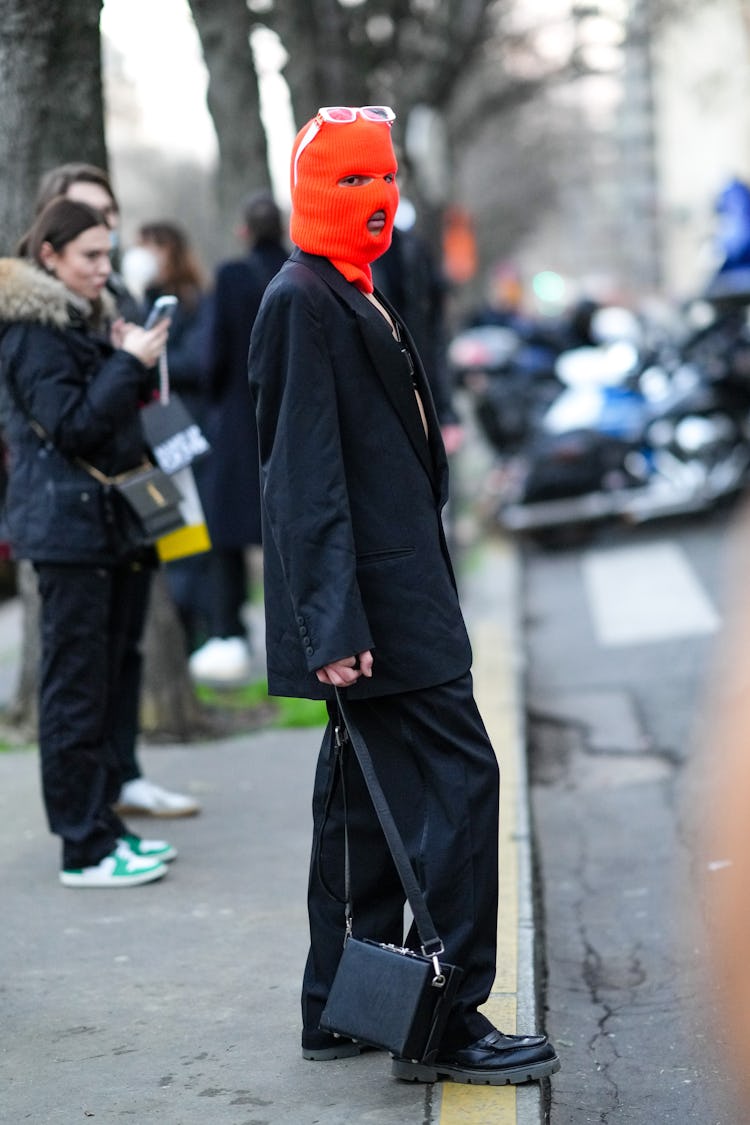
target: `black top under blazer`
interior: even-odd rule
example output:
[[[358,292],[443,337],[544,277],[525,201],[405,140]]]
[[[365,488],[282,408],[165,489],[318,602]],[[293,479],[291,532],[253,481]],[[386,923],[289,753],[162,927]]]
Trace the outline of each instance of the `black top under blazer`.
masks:
[[[252,335],[249,362],[250,384],[256,406],[260,448],[268,673],[271,694],[330,699],[333,689],[317,681],[316,668],[371,648],[374,654],[373,676],[347,689],[351,698],[373,697],[429,687],[462,676],[470,667],[471,655],[440,515],[448,494],[448,467],[431,393],[411,339],[392,307],[375,291],[399,327],[403,343],[397,342],[379,311],[325,259],[296,250],[266,291]],[[417,405],[406,346],[414,356],[414,378],[427,414],[429,438],[425,435]]]

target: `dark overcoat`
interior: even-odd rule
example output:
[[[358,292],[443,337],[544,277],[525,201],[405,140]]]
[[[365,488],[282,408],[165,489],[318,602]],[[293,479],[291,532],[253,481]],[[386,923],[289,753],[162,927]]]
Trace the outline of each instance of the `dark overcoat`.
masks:
[[[275,243],[262,243],[243,259],[228,261],[218,267],[214,291],[209,303],[207,336],[208,402],[203,424],[213,452],[200,466],[200,486],[212,542],[218,548],[238,549],[261,541],[260,502],[255,414],[248,386],[247,369],[250,335],[265,288],[287,257],[286,249]]]
[[[256,404],[260,449],[269,691],[275,694],[328,699],[333,690],[317,682],[315,670],[335,660],[372,648],[374,659],[373,675],[347,690],[354,699],[425,688],[454,679],[470,669],[471,655],[440,515],[448,494],[448,467],[430,389],[408,333],[399,321],[402,343],[396,340],[381,313],[325,259],[296,250],[267,290],[253,331],[250,353],[250,385]],[[426,411],[429,437],[425,435],[414,390],[407,347],[414,355],[414,380]]]

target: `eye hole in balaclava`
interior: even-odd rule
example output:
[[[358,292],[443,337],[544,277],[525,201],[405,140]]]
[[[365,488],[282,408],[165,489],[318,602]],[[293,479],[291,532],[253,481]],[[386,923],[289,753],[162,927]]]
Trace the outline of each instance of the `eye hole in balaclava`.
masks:
[[[296,183],[292,180],[291,240],[304,251],[329,258],[340,272],[367,292],[372,292],[371,262],[383,254],[390,245],[394,220],[399,198],[395,178],[397,163],[392,145],[390,124],[363,119],[359,115],[355,121],[342,123],[323,121],[318,132],[302,151],[296,164]],[[378,234],[368,231],[367,222],[378,210],[385,214],[385,225]],[[292,168],[294,172],[297,149],[311,124],[309,121],[298,134],[292,150]],[[368,177],[370,182],[359,186],[344,186],[339,181],[350,176]]]

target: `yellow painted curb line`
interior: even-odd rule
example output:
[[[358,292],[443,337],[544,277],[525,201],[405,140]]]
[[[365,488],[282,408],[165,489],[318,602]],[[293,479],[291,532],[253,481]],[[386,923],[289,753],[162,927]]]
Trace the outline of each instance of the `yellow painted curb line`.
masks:
[[[500,792],[498,945],[496,977],[493,990],[482,1010],[494,1024],[509,1033],[516,1033],[518,974],[518,879],[517,810],[519,775],[518,685],[516,669],[513,664],[515,638],[507,634],[502,621],[481,622],[472,629],[475,696],[499,762],[501,779]],[[516,1125],[516,1086],[489,1087],[446,1082],[441,1084],[440,1125]],[[501,546],[495,550],[507,553],[511,548]]]

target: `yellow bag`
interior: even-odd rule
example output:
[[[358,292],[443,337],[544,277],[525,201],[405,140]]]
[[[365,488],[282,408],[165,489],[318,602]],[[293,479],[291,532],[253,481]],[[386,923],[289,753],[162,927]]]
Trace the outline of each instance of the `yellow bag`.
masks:
[[[200,498],[198,493],[192,468],[188,466],[175,473],[171,478],[177,487],[182,497],[179,507],[186,525],[158,539],[155,544],[160,561],[167,562],[205,552],[211,550],[211,543]]]

